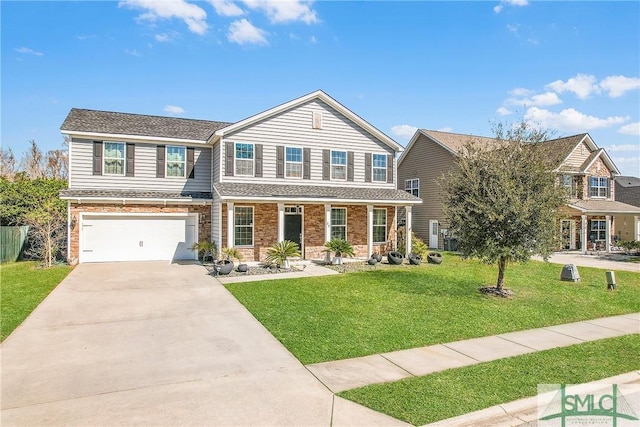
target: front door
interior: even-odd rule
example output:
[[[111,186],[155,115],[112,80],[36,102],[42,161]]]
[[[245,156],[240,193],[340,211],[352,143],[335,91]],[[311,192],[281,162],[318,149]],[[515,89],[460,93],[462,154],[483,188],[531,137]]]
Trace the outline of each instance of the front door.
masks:
[[[296,243],[300,246],[300,252],[303,253],[302,240],[302,220],[303,216],[302,211],[302,207],[285,207],[284,226],[284,239],[292,241]]]
[[[438,234],[439,232],[439,225],[438,220],[430,220],[429,223],[429,247],[432,248],[438,248],[439,238]]]

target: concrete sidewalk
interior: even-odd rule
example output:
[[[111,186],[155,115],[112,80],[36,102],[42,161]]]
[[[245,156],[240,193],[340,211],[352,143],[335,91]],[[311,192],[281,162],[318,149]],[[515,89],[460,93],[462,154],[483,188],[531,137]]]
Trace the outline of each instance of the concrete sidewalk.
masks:
[[[573,251],[571,252],[554,252],[548,260],[550,263],[566,265],[567,264],[573,264],[577,266],[589,267],[610,270],[620,270],[640,273],[640,263],[627,262],[623,260],[629,258],[622,255],[613,253],[609,254],[604,253],[594,254],[584,254],[580,252]],[[543,261],[539,256],[532,259]]]
[[[558,347],[562,347],[600,339],[636,333],[640,333],[640,312],[624,315],[604,318],[546,327],[423,347],[349,359],[313,364],[306,366],[322,383],[335,393],[372,384],[394,381],[414,376],[421,376],[436,372]]]

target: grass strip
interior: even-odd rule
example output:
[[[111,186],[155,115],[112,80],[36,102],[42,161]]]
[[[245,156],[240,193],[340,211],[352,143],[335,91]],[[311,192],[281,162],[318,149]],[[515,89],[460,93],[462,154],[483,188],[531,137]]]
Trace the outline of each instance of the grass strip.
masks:
[[[379,384],[341,392],[340,396],[414,425],[421,425],[445,419],[523,398],[537,395],[537,384],[580,384],[640,369],[640,334],[633,334],[513,357],[461,368],[452,369],[422,377],[415,377],[391,383]]]
[[[605,270],[579,267],[582,282],[577,283],[560,281],[561,265],[532,261],[528,263],[508,265],[505,285],[516,293],[512,300],[486,296],[477,291],[480,286],[495,283],[497,268],[472,260],[462,260],[457,255],[445,254],[443,265],[397,266],[371,271],[319,277],[228,284],[227,289],[278,339],[304,364],[336,360],[541,327],[640,311],[640,273],[616,271],[617,291],[607,291]]]
[[[4,341],[12,332],[68,274],[72,268],[65,265],[57,266],[47,269],[36,268],[37,262],[30,262],[3,263],[0,267],[0,341]]]

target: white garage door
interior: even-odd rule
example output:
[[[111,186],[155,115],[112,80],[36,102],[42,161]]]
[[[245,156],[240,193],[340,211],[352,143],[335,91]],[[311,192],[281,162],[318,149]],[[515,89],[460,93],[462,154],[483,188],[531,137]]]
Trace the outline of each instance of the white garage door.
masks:
[[[138,261],[155,260],[174,260],[197,259],[197,253],[189,249],[197,238],[196,222],[197,214],[190,214],[181,216],[149,215],[142,216],[94,215],[84,215],[81,222],[80,239],[80,262]]]

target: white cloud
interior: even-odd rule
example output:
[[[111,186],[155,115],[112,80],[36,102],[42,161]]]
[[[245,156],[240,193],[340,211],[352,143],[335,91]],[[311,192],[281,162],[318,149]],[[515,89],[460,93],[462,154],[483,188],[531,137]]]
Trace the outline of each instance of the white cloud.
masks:
[[[618,131],[619,133],[636,136],[640,136],[640,122],[634,122],[621,127]],[[636,145],[636,149],[638,148]]]
[[[42,56],[45,54],[44,53],[36,51],[32,49],[25,47],[18,47],[20,48],[15,48],[15,51],[25,54],[30,54],[36,56]]]
[[[618,76],[609,76],[604,79],[600,82],[600,87],[606,91],[610,97],[614,98],[622,95],[626,92],[640,88],[640,78],[631,78],[620,75]]]
[[[437,131],[444,132],[451,132],[453,129],[450,127],[445,127],[437,129]]]
[[[500,13],[504,7],[505,5],[516,6],[524,6],[528,5],[528,0],[501,0],[499,4],[494,7],[493,9],[495,13]]]
[[[556,93],[552,92],[545,92],[547,93],[533,95],[529,97],[517,98],[509,98],[505,100],[505,104],[510,105],[540,106],[545,106],[556,105],[562,103],[562,102]]]
[[[215,10],[218,15],[232,17],[244,15],[245,12],[236,4],[232,1],[228,0],[210,0],[209,2],[211,3]]]
[[[303,0],[243,0],[244,4],[251,9],[263,11],[272,23],[282,23],[300,21],[309,24],[319,22],[316,11],[311,8],[313,1]]]
[[[125,49],[125,53],[132,56],[139,57],[142,55],[135,49],[131,50],[129,49]]]
[[[309,39],[309,42],[312,44],[317,44],[317,38],[315,36],[311,36]]]
[[[596,82],[597,80],[595,76],[591,75],[582,74],[578,73],[575,77],[569,78],[565,83],[560,79],[546,85],[545,88],[552,90],[558,93],[571,92],[575,94],[581,99],[584,99],[593,93],[599,93],[600,89]]]
[[[163,108],[165,112],[170,114],[177,115],[185,113],[185,111],[182,107],[171,105],[167,105]]]
[[[170,19],[174,18],[181,19],[193,33],[201,35],[205,34],[208,28],[206,20],[207,14],[203,9],[195,4],[186,2],[185,0],[160,1],[154,0],[121,0],[118,7],[128,7],[134,9],[140,9],[144,12],[136,18],[139,21],[145,21],[154,22],[160,19]]]
[[[406,125],[397,125],[392,127],[391,129],[391,133],[395,136],[407,139],[409,139],[414,135],[418,128],[413,126],[408,125],[404,124]]]
[[[613,125],[623,123],[630,119],[627,117],[615,116],[604,118],[586,115],[572,108],[566,109],[556,113],[548,110],[535,107],[531,107],[527,111],[524,117],[526,121],[534,123],[544,128],[583,132],[593,129],[609,127]]]
[[[617,145],[615,144],[608,147],[606,151],[613,152],[626,152],[633,151],[638,152],[640,149],[640,144],[625,144]]]
[[[160,34],[156,34],[155,37],[156,41],[161,42],[167,42],[171,40],[171,38],[168,34],[164,33]]]
[[[524,88],[516,88],[509,91],[508,94],[514,97],[524,97],[532,95],[534,91]]]
[[[504,116],[513,114],[513,112],[508,109],[504,107],[501,107],[496,110],[496,111],[499,115]]]
[[[247,20],[248,19],[243,19],[232,22],[229,26],[229,30],[227,36],[228,40],[241,45],[246,44],[258,44],[267,45],[268,41],[265,37],[267,33],[263,30],[256,27]]]

